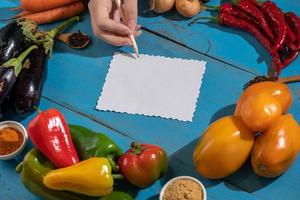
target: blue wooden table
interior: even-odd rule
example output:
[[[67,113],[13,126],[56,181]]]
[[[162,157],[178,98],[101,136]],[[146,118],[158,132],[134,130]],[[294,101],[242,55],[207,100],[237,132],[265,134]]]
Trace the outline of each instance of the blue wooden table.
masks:
[[[143,11],[148,9],[146,1],[140,1],[139,10],[140,10],[139,23],[144,26],[144,33],[137,39],[141,53],[155,55],[203,60],[207,61],[207,69],[204,77],[195,115],[192,123],[152,117],[97,111],[95,107],[103,85],[113,53],[118,50],[94,38],[91,46],[82,51],[71,50],[61,43],[56,44],[53,56],[49,61],[47,79],[44,87],[40,109],[56,108],[62,111],[69,123],[82,125],[110,135],[125,151],[133,140],[160,145],[167,151],[170,159],[170,168],[167,176],[158,181],[152,187],[142,190],[136,191],[135,199],[142,200],[156,200],[163,184],[173,177],[181,175],[191,175],[203,182],[207,190],[209,200],[242,200],[259,199],[264,200],[299,199],[300,193],[300,157],[285,174],[275,179],[266,179],[255,176],[248,162],[237,173],[223,180],[214,181],[205,179],[198,174],[192,164],[192,153],[196,143],[204,130],[210,123],[223,116],[233,114],[234,104],[241,93],[244,84],[250,79],[259,74],[266,74],[270,58],[265,50],[248,34],[206,23],[189,27],[188,24],[189,20],[179,16],[175,10],[163,15],[157,15]],[[15,170],[18,160],[0,161],[0,200],[31,200],[38,199],[24,188]],[[291,111],[299,122],[300,98],[300,84],[290,84],[289,86],[293,93],[294,101]],[[8,11],[8,7],[14,7],[18,5],[18,1],[8,0],[2,0],[0,4],[0,16],[1,20],[14,14]],[[300,15],[300,4],[295,1],[277,0],[278,4],[287,11],[291,10]],[[84,14],[84,19],[70,30],[80,30],[92,35],[88,14]],[[300,74],[300,57],[294,63],[283,72],[282,76],[286,76]],[[36,114],[22,119],[16,118],[25,126]],[[211,0],[210,5],[218,5],[220,0]],[[198,15],[205,16],[212,13],[204,12]],[[123,51],[132,51],[127,47],[123,47]],[[48,29],[53,25],[42,27]]]

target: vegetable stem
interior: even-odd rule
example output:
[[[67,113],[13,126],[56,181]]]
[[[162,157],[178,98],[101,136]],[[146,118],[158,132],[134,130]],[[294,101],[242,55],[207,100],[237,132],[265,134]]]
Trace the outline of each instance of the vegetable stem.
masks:
[[[58,33],[59,33],[70,26],[75,22],[80,20],[80,17],[78,16],[74,16],[76,17],[73,17],[66,21],[61,24],[48,32],[48,34],[51,38],[55,38]]]
[[[19,57],[15,58],[13,58],[9,60],[5,63],[4,62],[3,67],[10,68],[10,67],[14,67],[14,72],[16,77],[18,76],[21,71],[23,66],[22,67],[22,63],[24,60],[33,49],[37,49],[38,47],[35,45],[30,46],[29,48],[19,55]]]
[[[19,173],[22,171],[23,167],[23,162],[22,162],[18,164],[16,168],[16,172]]]
[[[197,23],[201,23],[198,21],[202,20],[207,19],[205,20],[210,20],[212,22],[218,22],[219,20],[219,18],[217,17],[198,17],[194,19],[188,24],[190,26]]]
[[[112,174],[112,176],[114,180],[118,180],[123,179],[123,175],[119,174]]]

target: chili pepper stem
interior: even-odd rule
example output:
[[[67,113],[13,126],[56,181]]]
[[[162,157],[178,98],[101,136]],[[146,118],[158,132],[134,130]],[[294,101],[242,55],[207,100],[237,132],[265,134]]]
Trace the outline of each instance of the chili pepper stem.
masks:
[[[220,6],[216,6],[206,5],[205,6],[207,10],[220,11]]]
[[[18,76],[21,71],[23,66],[22,67],[22,63],[24,60],[33,49],[37,49],[38,47],[35,45],[30,46],[29,48],[19,55],[19,57],[15,58],[13,58],[9,60],[1,66],[8,68],[13,67],[14,67],[14,72],[16,77],[18,77]]]
[[[199,23],[198,21],[203,20],[203,19],[210,20],[212,22],[218,23],[219,21],[219,17],[198,17],[194,19],[188,24],[190,26],[194,24]]]
[[[123,175],[119,174],[112,174],[113,179],[116,180],[120,180],[124,178]]]
[[[18,164],[16,168],[16,172],[19,173],[22,171],[23,167],[23,162],[22,162]]]

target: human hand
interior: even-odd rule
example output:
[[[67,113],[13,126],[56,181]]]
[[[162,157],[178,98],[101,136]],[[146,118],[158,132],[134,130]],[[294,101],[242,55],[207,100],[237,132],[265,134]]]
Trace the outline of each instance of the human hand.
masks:
[[[115,0],[90,0],[88,7],[90,11],[91,17],[91,22],[94,35],[98,37],[108,43],[117,46],[131,45],[131,42],[128,36],[132,33],[136,36],[140,35],[142,31],[139,31],[140,26],[137,23],[137,0],[126,0],[122,1],[124,9],[126,13],[127,21],[123,23],[120,19],[120,14],[118,9],[114,1]]]

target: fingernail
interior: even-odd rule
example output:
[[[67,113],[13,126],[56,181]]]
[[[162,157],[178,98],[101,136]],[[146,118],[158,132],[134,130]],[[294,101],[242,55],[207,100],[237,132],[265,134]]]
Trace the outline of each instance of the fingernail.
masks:
[[[138,24],[136,26],[136,30],[142,29],[141,28],[142,26]]]
[[[140,30],[139,32],[138,30],[136,36],[139,36],[144,32]]]

